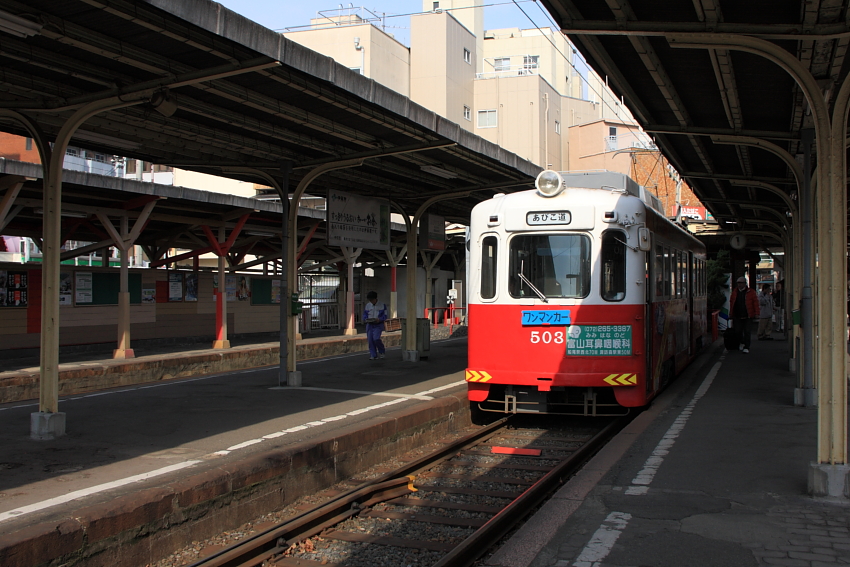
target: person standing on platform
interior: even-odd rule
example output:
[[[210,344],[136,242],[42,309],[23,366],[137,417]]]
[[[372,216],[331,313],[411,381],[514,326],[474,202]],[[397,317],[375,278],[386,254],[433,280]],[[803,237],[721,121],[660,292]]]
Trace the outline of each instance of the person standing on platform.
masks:
[[[774,304],[776,308],[776,315],[774,329],[778,332],[784,332],[785,328],[784,289],[784,280],[779,280],[776,284],[773,294]]]
[[[751,337],[751,320],[759,317],[760,311],[758,296],[757,292],[747,286],[747,279],[742,276],[737,279],[737,287],[732,290],[730,298],[730,309],[733,321],[733,328],[737,332],[739,340],[739,349],[744,353],[749,353]]]
[[[385,359],[385,347],[381,339],[381,335],[384,328],[384,322],[388,317],[387,305],[383,303],[379,304],[377,300],[378,296],[375,291],[369,291],[366,296],[369,301],[364,309],[363,319],[366,324],[367,341],[370,354],[370,360],[374,360],[378,358]]]
[[[759,340],[773,340],[771,335],[772,319],[775,310],[775,306],[769,284],[763,284],[761,292],[758,297],[760,313],[759,318],[759,322],[757,334]]]

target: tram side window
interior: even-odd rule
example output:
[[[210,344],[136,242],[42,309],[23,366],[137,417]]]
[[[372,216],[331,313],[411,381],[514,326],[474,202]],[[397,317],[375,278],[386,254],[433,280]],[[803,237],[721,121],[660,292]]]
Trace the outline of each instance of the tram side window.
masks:
[[[679,297],[688,297],[688,291],[687,287],[688,283],[688,271],[687,254],[684,252],[679,252],[679,268],[680,280],[679,278],[680,285],[678,291],[679,293]]]
[[[656,245],[655,258],[655,263],[654,267],[655,271],[655,277],[656,297],[664,297],[664,268],[663,247],[659,245]]]
[[[602,236],[601,255],[601,264],[602,268],[601,279],[601,297],[607,301],[621,301],[625,298],[626,286],[626,258],[624,240],[624,234],[617,232],[607,232]]]
[[[667,247],[664,248],[665,264],[665,273],[664,277],[665,281],[665,297],[672,297],[675,292],[673,286],[675,279],[675,269],[673,264],[671,250]]]
[[[480,295],[482,299],[490,299],[494,298],[496,293],[497,239],[495,236],[486,236],[482,242],[481,284]]]

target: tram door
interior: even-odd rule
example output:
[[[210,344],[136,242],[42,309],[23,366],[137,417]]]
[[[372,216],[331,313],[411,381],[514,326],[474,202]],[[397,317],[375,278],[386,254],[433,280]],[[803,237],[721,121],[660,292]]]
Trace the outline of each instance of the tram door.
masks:
[[[654,327],[652,305],[652,300],[655,293],[655,276],[652,247],[650,251],[645,253],[645,272],[646,276],[644,285],[645,293],[644,334],[645,343],[644,347],[645,371],[645,387],[647,394],[654,390],[653,378],[652,355],[652,334]]]
[[[694,324],[694,297],[695,293],[694,262],[693,252],[689,251],[687,264],[688,270],[687,285],[689,289],[688,296],[688,352],[689,356],[694,354],[695,349],[695,340],[696,334]]]

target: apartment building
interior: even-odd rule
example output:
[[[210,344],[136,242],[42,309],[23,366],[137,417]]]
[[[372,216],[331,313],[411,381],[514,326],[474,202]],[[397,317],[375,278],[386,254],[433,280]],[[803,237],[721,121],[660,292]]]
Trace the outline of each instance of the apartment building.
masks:
[[[484,30],[484,0],[423,0],[423,13],[410,17],[410,48],[405,47],[382,28],[382,18],[364,9],[350,8],[322,11],[307,29],[283,33],[287,37],[377,81],[470,131],[542,167],[563,170],[588,169],[587,144],[591,137],[598,137],[598,145],[614,152],[630,146],[648,148],[653,143],[637,126],[625,106],[591,70],[588,81],[581,77],[575,67],[576,52],[569,40],[559,32],[548,28]],[[604,165],[628,173],[628,159],[627,155]],[[607,128],[620,129],[613,144]],[[571,148],[573,139],[581,140],[582,148]],[[598,121],[608,121],[610,125],[599,127]]]

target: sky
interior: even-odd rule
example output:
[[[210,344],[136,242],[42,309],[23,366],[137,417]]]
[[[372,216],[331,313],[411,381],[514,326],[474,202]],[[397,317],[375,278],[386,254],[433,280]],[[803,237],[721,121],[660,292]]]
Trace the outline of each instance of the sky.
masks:
[[[270,29],[284,32],[286,28],[295,28],[309,25],[311,18],[317,18],[317,11],[328,11],[329,15],[337,12],[342,4],[346,11],[351,3],[328,0],[308,0],[304,1],[290,0],[217,0],[224,6]],[[485,29],[495,29],[513,27],[525,29],[537,27],[556,27],[541,4],[533,0],[485,0]],[[380,16],[386,14],[386,32],[393,34],[403,45],[409,45],[409,15],[422,12],[422,0],[362,0],[352,3],[355,9],[362,6]],[[366,14],[362,11],[355,13]]]

